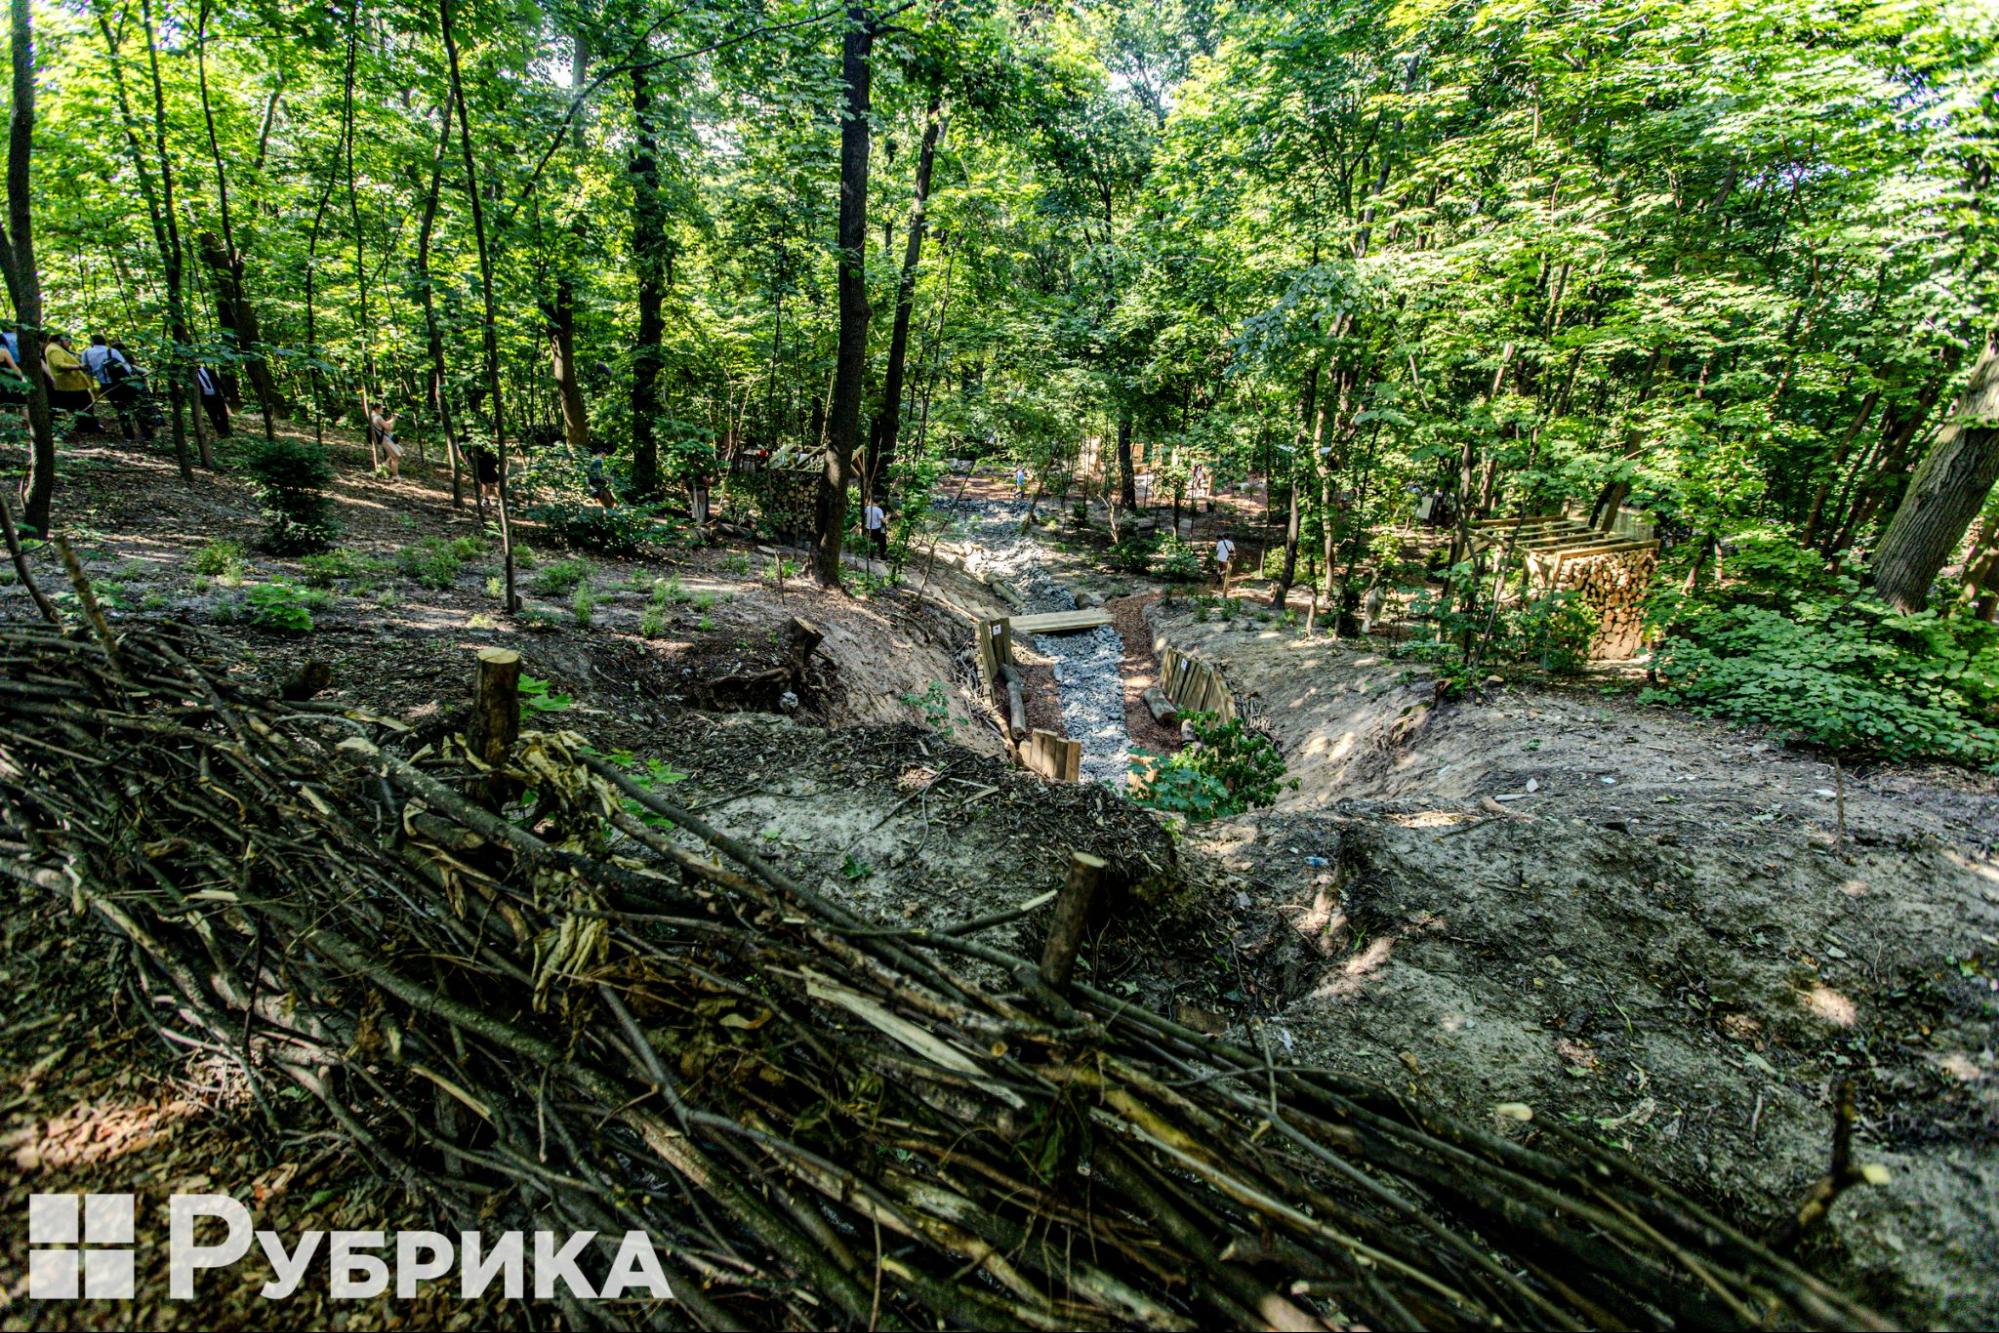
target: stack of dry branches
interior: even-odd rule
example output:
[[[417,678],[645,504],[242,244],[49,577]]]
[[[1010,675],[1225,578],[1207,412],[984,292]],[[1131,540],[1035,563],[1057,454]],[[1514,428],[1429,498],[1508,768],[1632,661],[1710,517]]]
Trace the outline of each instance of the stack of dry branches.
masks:
[[[652,1233],[677,1303],[615,1317],[718,1326],[1287,1327],[1879,1326],[1873,1315],[1617,1156],[1536,1123],[1501,1131],[1454,1121],[1393,1093],[1204,1035],[1079,984],[1057,994],[1031,964],[980,942],[987,921],[927,932],[881,927],[824,898],[564,733],[524,733],[497,775],[454,738],[422,746],[383,720],[255,695],[209,664],[196,637],[167,627],[85,637],[0,626],[0,855],[10,875],[103,918],[163,1031],[233,1058],[257,1085],[295,1079],[439,1218]]]

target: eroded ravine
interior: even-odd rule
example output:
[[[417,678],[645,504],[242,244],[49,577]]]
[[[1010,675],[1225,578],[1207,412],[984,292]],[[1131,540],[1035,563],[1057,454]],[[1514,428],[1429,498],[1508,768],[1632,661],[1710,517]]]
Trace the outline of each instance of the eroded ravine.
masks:
[[[1131,739],[1126,727],[1121,666],[1125,647],[1116,629],[1108,625],[1086,632],[1033,636],[1032,649],[1053,661],[1065,734],[1083,743],[1082,775],[1121,791],[1126,786]],[[1074,594],[1049,572],[1046,549],[1032,533],[1022,531],[1027,505],[1017,501],[959,501],[945,506],[959,519],[966,551],[965,566],[973,574],[1002,579],[1017,593],[1027,613],[1075,610]]]

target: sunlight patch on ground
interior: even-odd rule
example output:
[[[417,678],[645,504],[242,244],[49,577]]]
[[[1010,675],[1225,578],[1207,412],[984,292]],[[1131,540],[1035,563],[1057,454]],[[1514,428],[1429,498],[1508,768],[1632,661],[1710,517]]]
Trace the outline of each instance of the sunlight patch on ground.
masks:
[[[1350,753],[1356,741],[1356,733],[1349,728],[1335,742],[1325,733],[1316,734],[1306,743],[1301,752],[1304,757],[1316,757],[1323,756],[1332,761],[1340,760]]]
[[[1857,1020],[1857,1009],[1852,999],[1820,983],[1816,983],[1801,997],[1805,1007],[1821,1018],[1840,1027],[1852,1027]]]
[[[1360,994],[1369,979],[1384,969],[1390,958],[1395,938],[1391,934],[1376,938],[1342,964],[1337,973],[1311,993],[1314,999],[1350,999]]]
[[[1466,812],[1437,810],[1419,812],[1407,815],[1394,815],[1388,816],[1398,825],[1409,828],[1427,828],[1450,827],[1462,824],[1476,816]]]

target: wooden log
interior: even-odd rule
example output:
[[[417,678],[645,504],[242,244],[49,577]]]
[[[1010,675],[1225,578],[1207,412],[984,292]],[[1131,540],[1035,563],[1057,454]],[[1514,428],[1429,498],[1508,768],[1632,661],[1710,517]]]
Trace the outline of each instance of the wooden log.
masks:
[[[519,687],[522,668],[520,655],[511,649],[488,647],[478,650],[475,696],[467,734],[468,749],[482,762],[495,770],[504,765],[518,737],[520,716]],[[486,778],[476,796],[495,810],[512,795],[512,785],[499,777]]]
[[[1179,719],[1178,710],[1168,697],[1164,689],[1156,685],[1146,689],[1142,696],[1155,722],[1167,727],[1176,727]]]
[[[1045,984],[1058,994],[1066,992],[1087,925],[1089,912],[1106,867],[1105,860],[1087,853],[1072,851],[1067,878],[1059,894],[1038,969]]]
[[[1018,668],[1010,664],[1001,664],[1000,673],[1005,689],[1011,737],[1016,743],[1025,737],[1028,731],[1024,701],[1024,679]]]

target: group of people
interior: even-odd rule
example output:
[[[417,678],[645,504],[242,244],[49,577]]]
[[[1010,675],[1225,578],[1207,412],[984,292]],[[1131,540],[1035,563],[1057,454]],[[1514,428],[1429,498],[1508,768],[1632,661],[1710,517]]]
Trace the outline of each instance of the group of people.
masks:
[[[155,436],[159,418],[143,371],[124,344],[99,333],[79,352],[68,334],[57,333],[45,338],[38,368],[52,412],[66,414],[69,437],[96,435],[102,431],[95,409],[100,400],[110,404],[124,439],[150,442]],[[19,332],[0,329],[0,406],[24,407],[30,398],[30,368],[23,366]],[[218,438],[231,434],[229,407],[221,377],[204,363],[194,369],[198,399]]]

